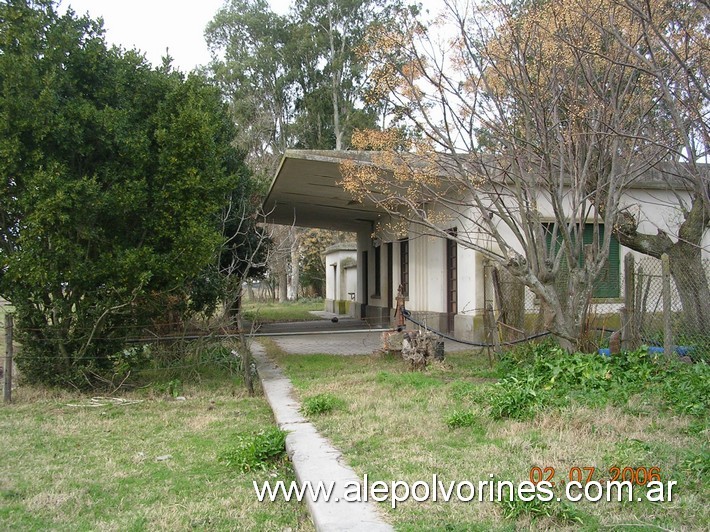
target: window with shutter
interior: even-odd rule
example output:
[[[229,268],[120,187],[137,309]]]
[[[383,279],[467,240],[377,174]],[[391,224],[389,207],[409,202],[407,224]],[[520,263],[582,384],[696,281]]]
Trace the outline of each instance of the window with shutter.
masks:
[[[592,297],[597,298],[616,298],[620,297],[620,248],[619,243],[616,237],[612,235],[610,243],[609,256],[605,265],[594,284]],[[594,235],[593,236],[594,224],[586,224],[583,233],[584,244],[592,244]],[[549,250],[552,238],[553,224],[546,224],[546,242]],[[599,236],[600,242],[604,237],[604,227],[599,225]],[[584,256],[580,256],[579,263],[581,264]],[[563,263],[562,268],[566,268]]]

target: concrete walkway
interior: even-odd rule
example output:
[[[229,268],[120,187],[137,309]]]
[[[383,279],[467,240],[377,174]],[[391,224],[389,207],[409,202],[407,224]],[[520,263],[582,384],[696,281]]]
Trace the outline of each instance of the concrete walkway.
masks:
[[[324,500],[313,501],[307,494],[306,499],[311,517],[317,530],[342,532],[390,531],[394,529],[382,519],[374,503],[366,502],[347,502],[342,498],[347,488],[363,481],[350,467],[344,464],[342,454],[317,432],[314,426],[303,417],[299,411],[300,405],[294,398],[292,385],[279,368],[268,358],[264,348],[255,341],[251,347],[266,398],[272,409],[278,425],[283,430],[289,433],[286,439],[286,448],[295,470],[296,477],[301,485],[306,481],[310,481],[314,489],[320,481],[326,486],[334,482],[333,495],[328,503]]]

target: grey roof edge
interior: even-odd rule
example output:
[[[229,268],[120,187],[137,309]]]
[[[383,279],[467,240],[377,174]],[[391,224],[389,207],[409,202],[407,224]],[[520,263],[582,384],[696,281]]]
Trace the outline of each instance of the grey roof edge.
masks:
[[[378,166],[377,155],[382,155],[382,151],[334,150],[306,150],[290,149],[285,151],[270,185],[269,190],[263,201],[262,206],[268,205],[276,182],[284,166],[289,159],[312,161],[335,164],[345,161],[354,161],[360,164]],[[691,187],[685,185],[684,179],[674,170],[690,165],[680,162],[665,161],[656,163],[641,177],[637,177],[627,184],[628,189],[658,189],[671,188],[675,190],[687,190]],[[457,160],[461,161],[461,157],[466,158],[466,154],[458,153],[453,155],[441,153],[437,157],[442,169],[450,166],[451,162]],[[710,180],[710,163],[696,163],[695,165],[704,177]],[[403,153],[398,155],[409,160],[416,159],[417,155],[413,153]],[[664,167],[668,169],[665,177],[662,172]]]
[[[338,243],[332,245],[325,249],[324,254],[328,255],[327,254],[340,251],[357,251],[357,244],[354,242],[344,242]]]

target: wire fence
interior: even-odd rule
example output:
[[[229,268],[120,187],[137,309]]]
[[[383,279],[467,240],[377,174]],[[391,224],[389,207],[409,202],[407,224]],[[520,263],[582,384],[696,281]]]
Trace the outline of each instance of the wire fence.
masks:
[[[634,263],[631,278],[634,284],[633,291],[627,291],[626,308],[632,310],[628,318],[629,337],[634,344],[642,343],[657,348],[669,349],[681,356],[689,356],[694,359],[710,360],[710,291],[708,287],[708,278],[710,278],[710,260],[679,261],[675,264],[669,258],[664,268],[664,261],[650,257],[644,257]]]
[[[584,349],[590,351],[611,347],[613,333],[619,331],[620,346],[630,350],[646,344],[653,350],[675,352],[681,356],[688,356],[695,360],[710,360],[710,290],[707,283],[710,278],[710,261],[697,258],[687,261],[666,259],[662,260],[647,256],[637,259],[629,252],[618,282],[604,284],[605,291],[597,294],[596,287],[588,304],[583,342]],[[537,297],[519,281],[503,270],[489,264],[484,267],[484,290],[485,308],[478,311],[483,317],[482,322],[486,331],[484,335],[499,345],[536,336],[550,327],[545,311]],[[561,273],[555,280],[555,287],[562,303],[568,302],[568,277]],[[610,293],[609,286],[616,287]]]
[[[710,360],[710,290],[707,285],[710,274],[710,261],[665,261],[646,256],[638,258],[629,253],[624,261],[616,293],[602,297],[592,297],[588,305],[583,349],[590,352],[602,348],[610,348],[612,333],[619,331],[621,348],[632,349],[644,344],[656,349],[704,360]],[[471,345],[500,348],[540,337],[550,328],[549,317],[536,295],[504,270],[487,263],[484,268],[484,308],[467,313],[471,329]],[[201,323],[178,321],[170,323],[152,322],[141,327],[134,324],[96,334],[89,327],[84,333],[95,341],[122,338],[127,345],[235,338],[240,334],[233,323]],[[435,331],[452,331],[450,316],[441,313],[412,311],[410,315],[414,322]],[[5,315],[14,309],[7,301],[0,299],[0,358],[5,356]],[[562,301],[566,296],[567,278],[561,274],[556,280],[556,287]],[[15,352],[22,348],[15,341]],[[46,342],[50,343],[55,340],[47,337]]]

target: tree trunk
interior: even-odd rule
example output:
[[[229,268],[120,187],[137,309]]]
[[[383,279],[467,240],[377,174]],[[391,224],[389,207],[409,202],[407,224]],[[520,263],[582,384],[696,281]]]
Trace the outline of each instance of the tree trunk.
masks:
[[[562,348],[571,353],[587,350],[585,334],[591,291],[591,287],[587,287],[587,283],[578,280],[574,282],[562,283],[552,282],[536,289],[531,288],[539,299],[544,317],[544,326],[556,339]]]
[[[246,334],[244,332],[244,324],[242,321],[241,311],[236,314],[236,321],[240,342],[243,370],[243,376],[246,388],[249,396],[254,396],[255,392],[251,370],[252,362],[250,347],[248,343]],[[241,283],[240,281],[238,290],[237,301],[241,301],[242,296],[241,289]]]
[[[707,215],[705,204],[702,194],[698,193],[693,198],[690,210],[684,212],[684,219],[679,228],[678,238],[675,242],[664,232],[660,230],[654,235],[638,233],[636,220],[630,216],[621,214],[616,230],[620,243],[634,250],[659,259],[664,252],[669,256],[671,275],[676,285],[683,309],[682,332],[690,334],[703,334],[710,322],[710,289],[707,276],[703,264],[701,247],[703,235],[710,221]]]
[[[683,313],[679,334],[700,335],[705,334],[710,318],[710,291],[705,270],[703,264],[701,251],[699,247],[679,242],[671,248],[669,255],[670,271],[682,304]]]
[[[279,302],[282,303],[286,302],[288,298],[287,296],[288,284],[288,275],[285,268],[278,272],[279,274],[278,286],[279,298]]]
[[[300,287],[300,247],[301,239],[297,233],[292,243],[291,250],[291,289],[292,291],[291,300],[298,300]]]

